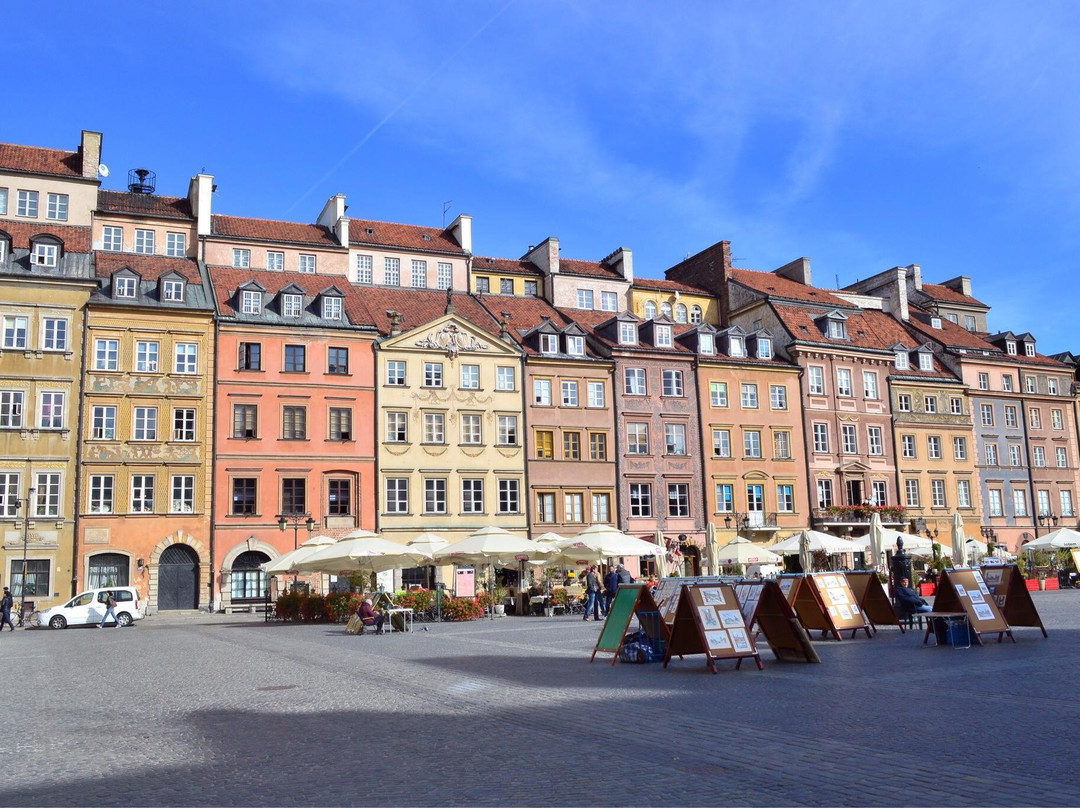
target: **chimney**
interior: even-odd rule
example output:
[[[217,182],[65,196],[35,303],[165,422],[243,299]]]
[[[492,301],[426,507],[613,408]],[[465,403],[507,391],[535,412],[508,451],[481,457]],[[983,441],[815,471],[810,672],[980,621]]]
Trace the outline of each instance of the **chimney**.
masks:
[[[331,230],[342,246],[348,247],[348,219],[345,214],[346,206],[346,198],[344,194],[338,193],[328,199],[317,219],[317,224]]]
[[[559,270],[559,240],[554,237],[549,237],[538,245],[532,248],[520,260],[533,263],[547,276],[558,274]]]
[[[633,269],[632,251],[624,247],[619,247],[602,260],[602,263],[612,268],[631,284],[634,280]]]
[[[802,284],[808,286],[812,285],[811,278],[810,259],[805,257],[801,257],[772,271],[775,274]]]
[[[213,189],[213,175],[201,173],[190,179],[188,194],[189,203],[193,214],[197,220],[197,235],[202,236],[208,236],[211,232],[211,205]]]
[[[401,332],[401,324],[404,316],[399,312],[395,310],[387,310],[386,315],[390,320],[390,336],[398,336]]]
[[[472,247],[471,216],[467,214],[459,214],[447,229],[451,236],[465,252],[472,253]]]
[[[719,297],[720,324],[722,329],[729,327],[730,310],[728,283],[731,277],[730,241],[723,240],[708,247],[665,271],[665,278],[704,287]]]
[[[942,282],[942,285],[947,287],[968,297],[972,297],[971,281],[969,276],[958,276],[958,277]]]
[[[89,179],[97,179],[101,158],[102,133],[82,129],[79,151],[81,158],[81,172],[83,177]]]

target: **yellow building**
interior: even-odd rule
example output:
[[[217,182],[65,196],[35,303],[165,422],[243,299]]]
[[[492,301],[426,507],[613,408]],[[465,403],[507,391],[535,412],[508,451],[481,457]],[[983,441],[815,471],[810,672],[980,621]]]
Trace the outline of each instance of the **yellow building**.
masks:
[[[708,323],[715,326],[721,325],[717,298],[704,288],[691,284],[665,279],[635,278],[630,294],[629,310],[645,321],[664,314],[670,317],[677,323]]]

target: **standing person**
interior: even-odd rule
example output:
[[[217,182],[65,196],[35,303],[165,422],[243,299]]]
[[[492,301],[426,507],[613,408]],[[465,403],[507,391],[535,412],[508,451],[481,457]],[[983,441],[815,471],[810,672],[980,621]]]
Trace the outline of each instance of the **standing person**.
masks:
[[[603,578],[604,592],[604,597],[603,610],[605,615],[610,608],[619,584],[618,574],[616,568],[612,567]]]
[[[602,590],[602,585],[597,570],[596,565],[591,565],[585,575],[585,586],[586,598],[585,613],[583,620],[587,621],[591,610],[594,621],[600,621],[600,597]]]
[[[11,617],[11,611],[13,604],[13,600],[9,588],[5,586],[3,589],[3,596],[0,600],[0,632],[6,623],[10,630],[14,632],[14,626]]]
[[[116,617],[115,610],[117,603],[111,590],[106,592],[106,597],[105,601],[106,611],[98,625],[98,628],[103,628],[111,614],[113,620],[116,621],[116,628],[120,627],[119,622]]]
[[[634,583],[634,578],[625,567],[622,563],[617,565],[616,571],[618,584],[629,584]]]

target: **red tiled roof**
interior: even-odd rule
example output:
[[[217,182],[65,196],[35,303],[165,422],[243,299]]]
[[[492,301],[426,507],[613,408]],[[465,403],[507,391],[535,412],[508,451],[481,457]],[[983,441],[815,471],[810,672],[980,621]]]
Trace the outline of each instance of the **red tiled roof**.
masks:
[[[930,324],[932,315],[914,306],[909,306],[909,322],[912,327],[929,338],[951,348],[962,348],[975,351],[988,351],[1000,353],[1000,349],[988,342],[975,332],[971,332],[945,318],[941,317],[941,328],[933,328]]]
[[[624,280],[621,275],[611,267],[601,262],[578,259],[569,259],[559,258],[559,274],[606,277],[613,279]]]
[[[667,354],[688,354],[693,355],[693,351],[676,340],[671,348],[663,348],[641,343],[633,346],[618,344],[616,333],[609,336],[601,332],[597,331],[597,327],[617,316],[615,312],[581,310],[570,310],[558,309],[559,313],[566,319],[577,323],[599,341],[614,349],[623,350],[655,351]],[[677,326],[672,329],[676,336],[680,333]]]
[[[80,226],[22,222],[7,220],[0,220],[0,230],[9,234],[12,239],[12,248],[29,249],[29,239],[33,236],[45,234],[54,235],[63,241],[64,251],[86,253],[90,252],[91,238],[91,228]]]
[[[534,277],[542,277],[543,273],[533,263],[524,261],[520,259],[513,259],[479,256],[474,256],[472,267],[474,271],[490,271],[503,273],[522,274]]]
[[[96,276],[100,278],[109,278],[117,271],[126,267],[137,273],[143,280],[155,280],[169,272],[174,271],[182,275],[188,283],[197,284],[202,282],[197,263],[194,259],[114,252],[95,251]]]
[[[97,206],[98,212],[128,214],[137,216],[193,219],[188,198],[184,197],[163,196],[148,194],[137,194],[117,191],[99,190]]]
[[[253,280],[263,286],[270,295],[275,294],[287,286],[294,285],[302,289],[305,295],[312,296],[334,285],[345,294],[344,307],[350,323],[354,325],[373,325],[367,310],[355,295],[350,293],[352,286],[344,276],[331,276],[306,273],[273,271],[216,266],[208,267],[208,273],[213,286],[215,303],[219,311],[226,315],[239,313],[235,307],[235,293],[238,287]]]
[[[492,296],[486,295],[478,296],[482,305],[498,320],[504,312],[509,314],[508,327],[511,334],[527,354],[535,355],[540,352],[534,347],[522,344],[522,332],[530,331],[544,321],[545,316],[560,329],[576,321],[565,313],[554,307],[541,298],[517,296]]]
[[[446,293],[442,291],[408,288],[391,288],[354,285],[351,292],[367,307],[367,322],[373,323],[383,335],[389,335],[390,323],[385,311],[395,310],[403,314],[402,330],[407,331],[419,327],[444,315],[446,306]],[[495,318],[471,295],[463,293],[453,293],[452,302],[456,314],[497,338],[500,334],[500,328]]]
[[[359,219],[349,219],[349,242],[354,245],[367,245],[383,247],[396,247],[410,250],[446,252],[463,256],[468,255],[457,242],[452,239],[447,231],[436,228],[405,224]]]
[[[327,228],[320,225],[224,215],[212,215],[212,233],[220,237],[294,244],[301,244],[325,247],[335,247],[339,246],[333,233]]]
[[[713,296],[712,292],[702,287],[692,284],[665,279],[645,278],[635,277],[634,283],[634,287],[643,289],[647,289],[670,292],[679,292],[698,295]]]
[[[826,307],[841,307],[845,309],[853,308],[853,304],[835,295],[829,290],[806,285],[772,273],[746,269],[733,268],[731,275],[733,280],[770,297],[805,302]]]
[[[0,143],[0,170],[4,169],[30,173],[74,177],[82,177],[82,161],[79,152],[16,144]]]
[[[963,294],[947,286],[938,284],[926,283],[922,283],[921,290],[924,294],[936,301],[952,303],[957,303],[985,308],[990,307],[974,298]]]

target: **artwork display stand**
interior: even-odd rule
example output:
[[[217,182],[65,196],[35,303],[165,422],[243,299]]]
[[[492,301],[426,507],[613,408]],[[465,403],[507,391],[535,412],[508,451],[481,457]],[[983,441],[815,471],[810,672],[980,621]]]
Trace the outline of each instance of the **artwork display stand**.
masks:
[[[903,634],[904,628],[882,584],[874,571],[847,571],[845,575],[856,602],[862,610],[872,629],[876,633],[878,625],[896,625]]]
[[[984,579],[980,570],[968,568],[951,568],[943,571],[939,580],[934,602],[934,612],[961,612],[965,613],[977,643],[983,645],[981,635],[985,633],[997,633],[999,644],[1006,634],[1015,643],[1012,632],[997,603]],[[924,644],[929,636],[933,621],[928,621]]]
[[[673,624],[676,608],[684,586],[700,583],[708,583],[712,584],[727,582],[722,576],[673,576],[660,579],[654,590],[654,599],[665,622],[669,627]]]
[[[637,615],[641,629],[647,634],[652,652],[658,657],[663,656],[669,643],[669,630],[660,613],[652,596],[645,585],[640,584],[620,585],[610,606],[595,647],[590,657],[590,663],[599,651],[613,654],[611,665],[616,663],[632,618]]]
[[[767,580],[738,582],[734,587],[746,625],[752,631],[757,626],[757,632],[763,635],[776,658],[783,661],[821,662],[813,647],[808,634],[801,624],[794,610],[775,581]],[[757,642],[757,633],[753,636]]]
[[[869,625],[851,590],[843,573],[812,573],[780,576],[778,585],[795,611],[801,624],[807,631],[820,630],[823,637],[831,634],[836,640],[842,640],[841,630],[852,630],[852,639],[861,628],[868,638],[872,636]]]
[[[1041,630],[1044,638],[1048,636],[1031,596],[1016,564],[1005,565],[983,566],[981,571],[984,582],[1006,622],[1011,626],[1037,627]]]
[[[682,586],[664,661],[665,669],[673,655],[684,656],[704,653],[707,667],[715,674],[717,670],[715,661],[719,659],[735,659],[738,670],[744,658],[752,657],[761,671],[763,666],[741,611],[739,601],[731,584],[714,583]]]

